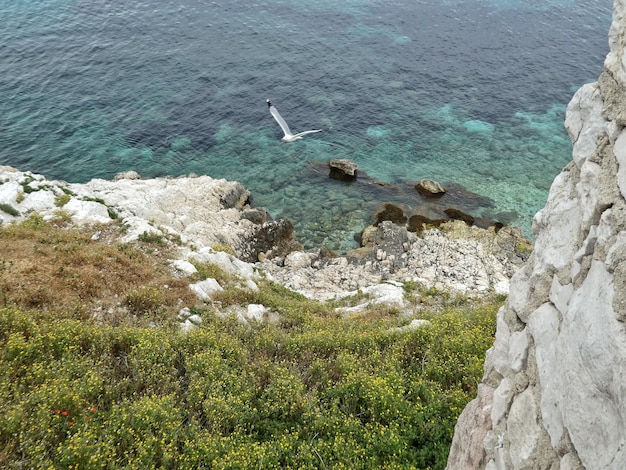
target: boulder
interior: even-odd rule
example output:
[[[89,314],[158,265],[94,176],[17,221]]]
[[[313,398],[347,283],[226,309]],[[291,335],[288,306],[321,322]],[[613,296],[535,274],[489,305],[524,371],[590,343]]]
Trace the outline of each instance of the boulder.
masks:
[[[367,227],[363,232],[361,244],[361,248],[348,252],[348,257],[355,262],[366,262],[379,263],[383,269],[393,271],[394,269],[404,267],[407,262],[407,251],[410,245],[407,231],[405,227],[401,227],[389,221],[382,221],[379,225]]]
[[[421,194],[428,197],[439,197],[446,193],[446,189],[439,183],[433,180],[427,179],[423,179],[415,185],[415,189]]]
[[[347,159],[334,159],[329,162],[330,173],[329,177],[333,179],[344,181],[355,181],[357,177],[357,165],[354,161]]]

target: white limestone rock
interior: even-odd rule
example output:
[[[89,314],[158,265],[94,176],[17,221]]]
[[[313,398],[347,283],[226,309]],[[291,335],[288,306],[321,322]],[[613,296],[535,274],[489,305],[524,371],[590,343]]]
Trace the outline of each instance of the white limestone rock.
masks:
[[[535,452],[539,446],[542,430],[538,422],[537,404],[534,397],[532,388],[528,388],[523,392],[515,397],[510,409],[506,429],[506,437],[509,443],[509,451],[513,468],[522,470],[523,469],[531,470],[542,467],[537,465]]]
[[[172,265],[175,269],[184,275],[194,275],[197,271],[196,267],[191,263],[185,260],[173,260]]]
[[[613,275],[607,272],[604,263],[597,261],[592,263],[590,270],[584,282],[571,298],[570,305],[562,323],[557,343],[557,354],[561,361],[560,373],[563,383],[567,385],[560,405],[564,424],[583,464],[589,468],[623,468],[626,463],[625,445],[626,415],[626,385],[624,381],[626,374],[626,341],[623,324],[617,320],[612,308],[613,288]]]
[[[253,320],[258,322],[262,321],[264,316],[267,312],[267,308],[263,305],[259,304],[248,304],[246,312],[243,317],[246,321]]]
[[[626,131],[622,131],[619,136],[614,146],[613,150],[617,160],[618,164],[618,173],[617,177],[618,181],[618,184],[622,197],[626,198]]]
[[[209,278],[204,280],[190,285],[190,289],[194,292],[201,301],[207,301],[211,300],[214,294],[218,292],[222,292],[224,290],[215,279]]]
[[[526,367],[526,362],[528,355],[528,337],[526,331],[522,330],[511,334],[509,341],[509,357],[508,361],[511,367],[511,369],[514,373],[518,373]]]
[[[581,167],[586,160],[595,152],[597,144],[596,140],[596,136],[606,131],[607,122],[602,116],[602,105],[603,105],[601,93],[597,83],[593,83],[585,85],[579,89],[569,103],[565,121],[565,126],[573,143],[573,159],[577,166]]]
[[[535,352],[541,388],[541,413],[544,426],[550,436],[552,446],[557,447],[563,435],[564,430],[562,412],[560,405],[564,398],[565,388],[570,384],[562,383],[561,374],[562,363],[569,359],[561,358],[557,350],[557,342],[559,337],[560,317],[559,311],[547,302],[532,313],[528,325],[528,329],[536,346]]]
[[[90,201],[79,200],[73,197],[68,203],[63,206],[63,210],[70,214],[73,222],[79,225],[86,224],[101,223],[105,224],[111,222],[107,207],[101,203]]]

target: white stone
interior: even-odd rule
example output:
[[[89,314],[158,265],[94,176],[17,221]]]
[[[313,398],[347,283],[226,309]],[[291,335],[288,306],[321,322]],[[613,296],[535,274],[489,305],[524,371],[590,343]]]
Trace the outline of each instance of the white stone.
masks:
[[[120,237],[123,243],[127,243],[135,241],[142,235],[146,233],[152,233],[162,235],[162,233],[154,227],[145,219],[139,217],[131,216],[123,219],[122,222],[126,229],[124,236]]]
[[[193,314],[187,318],[187,322],[188,321],[195,325],[200,325],[202,322],[202,318],[197,314]]]
[[[225,273],[241,277],[245,279],[250,279],[254,277],[254,269],[252,264],[240,260],[228,253],[220,251],[215,251],[210,248],[205,247],[196,252],[189,253],[189,257],[205,263],[211,264],[216,266],[223,270]]]
[[[569,263],[577,249],[577,241],[581,220],[581,211],[577,200],[571,196],[575,190],[572,181],[561,173],[555,180],[550,193],[550,197],[545,208],[536,215],[534,221],[539,228],[545,228],[537,237],[535,245],[534,255],[537,259],[535,268],[546,271],[552,268],[559,270],[563,268]]]
[[[249,304],[246,311],[245,318],[247,320],[253,320],[258,322],[262,321],[265,314],[267,312],[267,308],[263,305],[259,304]]]
[[[180,329],[185,333],[187,333],[193,330],[198,328],[198,326],[189,320],[185,320],[184,322],[180,324]]]
[[[493,287],[496,294],[503,295],[508,295],[510,290],[510,281],[507,279],[501,279],[495,283]]]
[[[215,293],[223,291],[223,289],[216,280],[212,278],[209,278],[204,280],[190,285],[191,290],[195,293],[200,300],[205,301],[210,300]]]
[[[256,292],[259,291],[259,288],[257,284],[251,279],[246,279],[245,282],[245,284],[248,289]]]
[[[7,204],[13,206],[17,206],[17,198],[18,194],[22,191],[22,187],[15,181],[9,181],[0,185],[0,203]]]
[[[509,343],[511,334],[507,324],[504,318],[504,310],[502,307],[497,314],[496,322],[497,324],[495,341],[492,350],[492,354],[493,368],[501,375],[505,377],[511,374],[511,366],[509,362]]]
[[[41,190],[30,193],[24,194],[24,199],[18,206],[20,212],[25,213],[30,211],[34,211],[42,214],[47,211],[51,212],[60,208],[55,205],[56,197],[53,192],[46,190]]]
[[[554,275],[552,284],[550,292],[550,300],[559,312],[563,313],[567,311],[567,307],[572,294],[573,294],[574,290],[573,284],[568,284],[564,286],[561,285],[556,275]]]
[[[605,60],[604,65],[606,69],[611,71],[612,74],[622,87],[626,87],[626,58],[624,51],[626,46],[624,38],[626,37],[626,26],[625,16],[626,8],[624,0],[615,0],[613,8],[613,16],[611,26],[609,32],[609,41],[610,51]]]
[[[494,426],[497,426],[506,415],[509,409],[514,393],[514,384],[510,378],[504,377],[494,392],[491,414],[491,419]]]
[[[173,267],[185,275],[191,275],[196,273],[197,271],[196,267],[193,264],[188,261],[184,260],[173,260],[172,263]]]
[[[560,367],[562,379],[564,396],[560,403],[564,423],[581,461],[587,468],[622,469],[626,466],[625,446],[626,412],[626,387],[624,381],[626,374],[626,338],[623,324],[617,320],[612,308],[613,290],[613,278],[601,261],[594,261],[584,282],[571,298],[569,307],[561,326],[557,346],[557,356],[561,361]]]
[[[602,107],[603,103],[601,94],[597,84],[593,83],[591,84],[586,84],[577,91],[569,104],[566,116],[565,125],[573,143],[573,158],[576,165],[580,168],[583,164],[595,151],[597,147],[597,137],[606,131],[606,122],[602,116]]]
[[[559,470],[586,470],[582,467],[577,458],[573,453],[570,452],[561,457]]]
[[[62,209],[71,215],[73,222],[77,224],[96,223],[109,223],[111,220],[106,206],[98,202],[79,200],[72,197],[68,203],[64,205]]]
[[[523,392],[515,397],[511,406],[507,422],[507,436],[509,443],[510,455],[512,463],[515,469],[529,469],[537,468],[534,461],[534,451],[536,450],[542,430],[538,423],[538,408],[532,393],[532,388],[528,388]]]
[[[290,268],[294,269],[298,269],[307,268],[311,266],[312,258],[312,254],[300,251],[296,251],[291,253],[286,256],[284,262],[284,266]]]
[[[525,330],[512,333],[509,342],[509,363],[512,371],[517,373],[525,369],[528,355],[528,336]]]
[[[560,405],[563,399],[564,388],[570,385],[562,382],[561,377],[561,364],[569,359],[561,356],[560,358],[557,352],[557,343],[560,325],[559,312],[550,303],[545,303],[532,313],[529,318],[528,329],[534,341],[537,366],[541,388],[541,411],[544,426],[550,436],[551,443],[555,448],[562,437],[564,430],[562,412]]]

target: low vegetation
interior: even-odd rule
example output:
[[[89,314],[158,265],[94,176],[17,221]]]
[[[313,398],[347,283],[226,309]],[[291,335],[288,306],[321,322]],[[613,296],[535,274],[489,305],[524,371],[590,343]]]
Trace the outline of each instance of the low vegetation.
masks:
[[[198,273],[184,280],[175,276],[167,261],[173,243],[146,240],[133,244],[118,244],[114,227],[96,227],[85,232],[45,223],[36,216],[26,222],[0,230],[0,468],[231,468],[356,469],[444,468],[457,416],[476,392],[486,349],[492,345],[499,299],[481,304],[443,302],[436,311],[421,314],[431,324],[411,331],[396,330],[407,323],[393,311],[373,308],[365,315],[352,319],[341,318],[331,304],[312,301],[267,280],[259,280],[259,292],[245,289],[229,275],[214,266],[197,264]],[[230,317],[223,319],[216,313],[232,306],[260,303],[277,313],[277,321],[243,325]],[[225,289],[213,306],[198,305],[186,285],[206,276],[216,277]],[[183,334],[175,318],[182,306],[203,318],[201,327]],[[97,241],[90,238],[95,229],[103,232]]]

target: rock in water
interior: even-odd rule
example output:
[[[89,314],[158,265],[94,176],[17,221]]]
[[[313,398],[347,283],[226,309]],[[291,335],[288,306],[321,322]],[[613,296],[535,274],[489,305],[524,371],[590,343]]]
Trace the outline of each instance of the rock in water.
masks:
[[[357,178],[357,165],[354,161],[347,159],[334,159],[329,162],[330,173],[329,176],[330,178],[343,181],[355,181]]]
[[[443,195],[446,193],[446,189],[439,183],[433,180],[428,179],[424,179],[419,182],[415,185],[416,190],[421,194],[428,197],[438,197]]]
[[[378,210],[375,215],[375,220],[374,225],[377,225],[384,221],[390,221],[394,223],[399,225],[403,225],[407,222],[407,218],[403,209],[401,206],[391,203],[385,203],[382,209]]]

